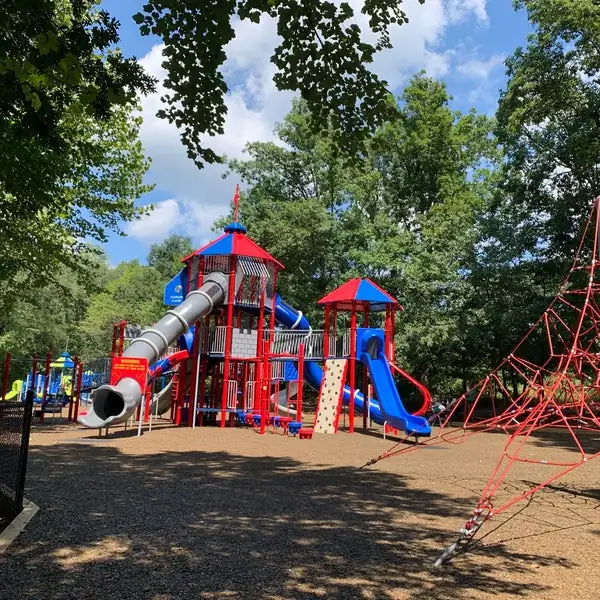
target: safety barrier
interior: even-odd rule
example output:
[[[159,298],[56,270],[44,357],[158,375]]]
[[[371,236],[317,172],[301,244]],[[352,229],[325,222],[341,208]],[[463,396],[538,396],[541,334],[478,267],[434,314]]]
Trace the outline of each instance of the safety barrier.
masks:
[[[22,510],[30,431],[32,415],[34,394],[33,390],[27,390],[24,402],[0,402],[0,530]]]

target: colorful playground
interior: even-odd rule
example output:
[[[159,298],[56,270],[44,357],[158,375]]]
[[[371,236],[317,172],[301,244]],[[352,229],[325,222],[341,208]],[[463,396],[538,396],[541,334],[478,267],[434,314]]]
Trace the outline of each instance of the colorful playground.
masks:
[[[87,364],[68,354],[30,360],[21,379],[11,378],[11,368],[24,363],[7,354],[3,365],[2,400],[20,400],[33,389],[34,419],[26,494],[41,510],[0,559],[5,565],[7,598],[242,598],[591,598],[600,585],[595,567],[597,542],[600,531],[600,461],[591,461],[600,453],[597,396],[600,374],[595,346],[600,329],[600,310],[595,299],[600,210],[597,202],[582,238],[594,240],[592,257],[579,251],[560,294],[532,329],[543,328],[548,344],[538,365],[520,357],[518,346],[502,364],[467,393],[444,405],[434,401],[426,387],[395,362],[396,312],[403,309],[393,296],[366,278],[354,278],[320,298],[324,327],[313,330],[302,309],[290,306],[277,292],[277,278],[284,266],[253,241],[237,218],[218,238],[182,259],[183,267],[164,288],[165,317],[143,331],[128,336],[125,322],[115,324],[109,356]]]

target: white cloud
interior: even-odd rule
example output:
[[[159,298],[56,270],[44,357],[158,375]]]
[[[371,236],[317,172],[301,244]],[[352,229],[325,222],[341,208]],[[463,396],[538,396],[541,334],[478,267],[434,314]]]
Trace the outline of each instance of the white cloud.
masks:
[[[489,19],[486,8],[487,0],[446,0],[446,9],[447,15],[452,23],[459,23],[467,20],[473,16],[481,23],[487,23]]]
[[[175,126],[154,116],[161,105],[160,98],[166,91],[162,83],[166,72],[161,68],[163,45],[157,45],[139,62],[160,81],[156,93],[142,99],[142,114],[144,121],[141,130],[141,137],[147,153],[153,160],[148,179],[156,185],[156,189],[170,199],[159,203],[153,214],[128,227],[129,235],[146,243],[163,239],[172,230],[191,234],[196,245],[214,236],[210,230],[214,219],[227,212],[236,180],[221,178],[226,169],[225,165],[210,165],[201,170],[188,158]],[[232,91],[225,97],[228,110],[224,135],[204,139],[205,143],[217,152],[231,157],[240,157],[245,144],[251,141],[275,141],[274,126],[289,111],[293,94],[276,90],[272,78],[275,70],[270,58],[279,39],[273,19],[263,18],[259,24],[238,21],[234,26],[237,37],[226,48],[228,58],[223,70]],[[440,47],[446,32],[452,24],[474,18],[481,22],[487,21],[486,0],[428,0],[423,6],[416,0],[405,0],[403,7],[410,19],[410,23],[391,30],[393,49],[378,55],[373,67],[396,90],[413,74],[425,68],[431,76],[441,76],[449,71],[454,52]],[[355,9],[356,19],[365,33],[368,29],[368,19],[359,12],[364,0],[350,0]]]
[[[168,235],[174,231],[192,236],[199,244],[204,244],[214,237],[212,230],[212,225],[223,213],[227,208],[228,204],[207,204],[187,199],[172,199],[156,203],[154,210],[137,221],[128,224],[127,229],[128,235],[140,242],[147,245],[163,241]]]
[[[502,54],[495,54],[486,60],[476,59],[471,59],[457,66],[457,72],[468,78],[483,80],[488,79],[494,70],[503,65],[506,57]]]
[[[127,228],[127,233],[132,237],[145,243],[150,243],[160,241],[166,237],[173,228],[181,223],[179,204],[176,199],[171,199],[158,203],[154,208],[154,210],[140,219],[129,224]]]

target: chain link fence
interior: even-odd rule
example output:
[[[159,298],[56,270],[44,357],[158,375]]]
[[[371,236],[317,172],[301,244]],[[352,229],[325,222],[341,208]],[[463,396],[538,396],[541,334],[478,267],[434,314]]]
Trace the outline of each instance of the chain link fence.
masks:
[[[22,510],[30,431],[34,396],[33,391],[29,390],[26,394],[24,402],[0,402],[0,531]]]

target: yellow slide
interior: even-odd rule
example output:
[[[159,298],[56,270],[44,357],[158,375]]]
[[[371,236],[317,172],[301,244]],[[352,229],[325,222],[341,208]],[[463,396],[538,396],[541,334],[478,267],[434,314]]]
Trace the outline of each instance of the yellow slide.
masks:
[[[5,398],[4,398],[7,402],[18,398],[23,382],[22,380],[17,380],[13,382],[11,391],[7,392]]]

